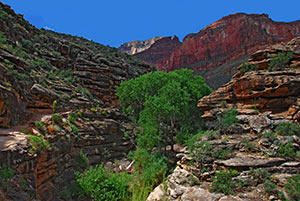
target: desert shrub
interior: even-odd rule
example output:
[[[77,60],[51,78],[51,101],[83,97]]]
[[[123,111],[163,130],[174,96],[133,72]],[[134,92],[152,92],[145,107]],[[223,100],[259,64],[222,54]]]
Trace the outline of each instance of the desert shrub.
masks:
[[[220,129],[224,128],[226,129],[233,125],[234,125],[238,122],[237,115],[238,114],[236,110],[236,109],[232,108],[234,109],[227,109],[224,111],[223,112],[221,116],[218,120],[220,124],[221,128]]]
[[[124,174],[116,174],[104,169],[102,164],[94,167],[90,167],[86,172],[82,173],[75,172],[77,182],[81,188],[84,193],[93,199],[99,201],[103,201],[114,200],[116,201],[129,199],[128,198],[130,194],[129,189],[129,179],[128,175]]]
[[[247,63],[243,63],[241,68],[238,70],[243,73],[251,71],[254,71],[258,69],[258,65],[251,64],[246,62]]]
[[[51,64],[48,60],[41,58],[35,58],[35,59],[31,61],[33,66],[36,67],[42,68],[45,69],[50,69],[51,65]]]
[[[44,123],[39,121],[35,121],[35,126],[40,129],[43,129],[45,125],[44,124]]]
[[[287,180],[289,181],[285,184],[285,188],[289,196],[292,200],[296,201],[300,200],[300,174],[297,175],[292,177]]]
[[[282,143],[278,143],[277,146],[278,144],[278,149],[276,150],[276,154],[277,156],[288,157],[295,157],[296,155],[296,151],[292,143],[291,144],[290,142],[286,144]]]
[[[7,40],[4,34],[0,31],[0,46],[1,46],[6,43]]]
[[[0,186],[5,187],[7,186],[7,180],[13,177],[15,173],[16,172],[12,169],[8,167],[4,164],[5,165],[0,166]]]
[[[29,141],[32,146],[32,151],[43,150],[48,148],[49,146],[50,148],[50,143],[41,136],[31,135],[29,135]]]
[[[238,175],[238,172],[235,170],[225,170],[227,171],[222,170],[218,172],[217,172],[212,181],[212,191],[216,193],[222,193],[226,195],[232,193],[235,187],[236,188],[238,184],[233,181],[232,179],[233,177]]]
[[[30,40],[25,40],[25,39],[21,41],[22,46],[26,48],[31,50],[34,49],[33,44]]]
[[[87,168],[89,164],[89,160],[87,156],[82,152],[82,151],[81,149],[79,153],[76,157],[74,163],[75,168],[78,170],[86,169]]]
[[[52,116],[52,120],[56,123],[60,123],[62,120],[62,116],[59,114],[53,114]]]
[[[267,193],[272,194],[276,194],[276,196],[278,192],[276,184],[269,179],[266,179],[264,183],[263,182],[264,186],[264,189]]]
[[[284,122],[285,123],[278,124],[275,129],[276,133],[283,136],[288,136],[295,135],[300,136],[300,125],[298,123]]]
[[[270,177],[270,173],[267,171],[261,168],[258,168],[254,169],[250,169],[250,175],[255,179],[257,179],[257,182],[260,183],[261,183]]]
[[[271,56],[271,60],[269,64],[269,70],[278,70],[284,68],[289,67],[288,64],[293,55],[293,52],[282,52],[280,53],[279,53],[275,56]]]

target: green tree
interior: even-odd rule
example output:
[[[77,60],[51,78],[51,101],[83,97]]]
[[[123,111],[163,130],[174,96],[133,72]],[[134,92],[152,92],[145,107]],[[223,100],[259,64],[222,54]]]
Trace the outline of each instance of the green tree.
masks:
[[[197,103],[200,98],[211,93],[211,89],[206,85],[202,77],[194,75],[192,70],[182,69],[181,70],[169,72],[170,73],[159,71],[146,74],[137,78],[122,82],[120,86],[117,90],[121,105],[125,113],[133,118],[142,129],[143,130],[142,134],[138,136],[138,143],[143,147],[149,148],[156,147],[160,150],[164,148],[168,145],[173,145],[175,136],[179,131],[188,129],[191,132],[200,127],[200,118],[201,112],[197,107]]]

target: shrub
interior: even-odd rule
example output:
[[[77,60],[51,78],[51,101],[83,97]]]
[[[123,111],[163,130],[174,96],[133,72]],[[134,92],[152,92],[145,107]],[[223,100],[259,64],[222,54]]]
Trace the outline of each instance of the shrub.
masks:
[[[290,198],[294,200],[295,201],[296,201],[300,200],[300,174],[297,175],[292,177],[287,180],[289,181],[285,184],[285,188]]]
[[[45,69],[50,69],[51,65],[51,64],[48,60],[41,58],[34,58],[36,59],[32,60],[32,65],[35,67],[39,67]]]
[[[298,123],[284,122],[285,123],[278,124],[275,129],[276,133],[280,135],[287,136],[295,135],[300,136],[300,125]]]
[[[16,172],[12,169],[8,167],[4,164],[5,165],[0,166],[0,187],[2,183],[3,188],[4,187],[8,186],[7,185],[7,180],[13,177],[15,173]]]
[[[44,123],[39,121],[35,121],[35,126],[40,129],[43,129],[45,125],[44,124]]]
[[[52,120],[56,123],[60,123],[62,120],[62,116],[59,114],[53,114],[52,116]]]
[[[80,132],[79,131],[79,129],[73,124],[71,124],[70,127],[71,132],[76,133]]]
[[[238,175],[238,172],[235,170],[228,170],[226,171],[222,170],[218,172],[217,172],[212,182],[212,191],[216,193],[222,193],[226,195],[232,193],[232,192],[237,186],[237,185],[232,179],[233,177]]]
[[[288,157],[294,157],[296,156],[296,152],[292,143],[282,144],[284,143],[278,143],[278,147],[279,146],[277,150],[276,149],[276,154],[277,156]]]
[[[223,112],[221,116],[218,120],[220,125],[220,129],[225,129],[223,128],[227,129],[231,126],[236,124],[238,122],[237,115],[238,114],[236,110],[237,109],[227,109],[224,111]]]
[[[21,41],[22,46],[26,48],[31,50],[34,49],[33,44],[30,40],[25,40],[25,39]]]
[[[238,70],[243,73],[251,71],[254,71],[258,69],[258,65],[256,65],[248,63],[243,63],[241,68]]]
[[[120,200],[124,200],[129,197],[129,185],[128,176],[124,174],[115,174],[104,169],[102,164],[95,167],[91,167],[84,173],[75,173],[77,182],[80,186],[85,194],[98,201],[104,201],[113,200],[117,201]]]
[[[293,52],[283,52],[279,53],[275,56],[273,56],[272,55],[271,60],[269,64],[269,70],[277,70],[287,67],[289,67],[288,64],[293,55]]]
[[[87,168],[89,164],[89,160],[86,155],[81,151],[83,150],[80,150],[80,153],[76,156],[74,164],[75,168],[79,170],[84,169],[86,169]]]
[[[48,141],[44,140],[42,136],[29,135],[29,139],[30,143],[32,146],[32,150],[34,151],[48,149],[46,148],[50,147],[50,143]]]
[[[76,114],[72,112],[71,112],[68,117],[68,121],[71,123],[75,122],[75,121],[77,118]]]
[[[4,33],[0,31],[0,46],[1,46],[6,43],[6,39],[7,40],[4,34],[2,34]]]
[[[278,193],[276,184],[274,183],[269,179],[267,179],[266,181],[265,179],[264,186],[264,190],[268,193],[272,194],[276,194]]]

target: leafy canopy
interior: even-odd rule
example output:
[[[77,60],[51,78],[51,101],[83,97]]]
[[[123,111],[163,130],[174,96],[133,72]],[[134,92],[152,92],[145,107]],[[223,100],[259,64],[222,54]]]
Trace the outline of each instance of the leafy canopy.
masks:
[[[182,69],[177,71],[167,72],[159,71],[146,74],[137,78],[122,82],[120,86],[117,89],[117,93],[120,99],[120,103],[125,113],[133,118],[143,129],[143,135],[139,135],[138,142],[141,146],[149,148],[156,147],[163,147],[174,144],[174,136],[182,130],[186,130],[188,128],[190,131],[199,127],[199,117],[202,113],[197,107],[198,100],[212,91],[209,86],[206,85],[202,77],[194,75],[192,70]]]

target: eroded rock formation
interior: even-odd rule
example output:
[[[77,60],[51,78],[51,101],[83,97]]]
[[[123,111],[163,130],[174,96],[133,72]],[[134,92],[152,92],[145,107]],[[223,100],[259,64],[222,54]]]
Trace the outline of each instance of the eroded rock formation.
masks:
[[[6,179],[0,178],[0,200],[29,200],[33,199],[42,200],[71,200],[70,187],[75,179],[74,172],[82,170],[90,165],[97,164],[124,157],[125,153],[134,148],[134,142],[129,138],[124,138],[124,132],[132,133],[133,128],[128,120],[120,111],[118,107],[119,103],[115,91],[120,82],[137,76],[150,71],[150,66],[131,57],[113,48],[109,48],[82,38],[38,29],[29,24],[21,15],[16,15],[10,7],[0,2],[0,128],[0,168],[8,167],[14,170],[13,178]]]
[[[228,82],[233,74],[237,72],[236,67],[247,60],[251,54],[258,50],[273,44],[290,40],[300,35],[300,21],[290,22],[291,23],[276,22],[271,19],[265,14],[260,15],[252,14],[237,13],[225,17],[201,30],[200,32],[188,35],[184,38],[182,43],[175,43],[174,48],[170,51],[170,45],[155,45],[161,41],[156,41],[149,49],[136,55],[139,58],[151,64],[155,65],[161,70],[165,70],[169,71],[181,68],[189,68],[194,70],[203,75],[208,84],[215,89]],[[154,57],[157,55],[162,55],[158,58]]]

